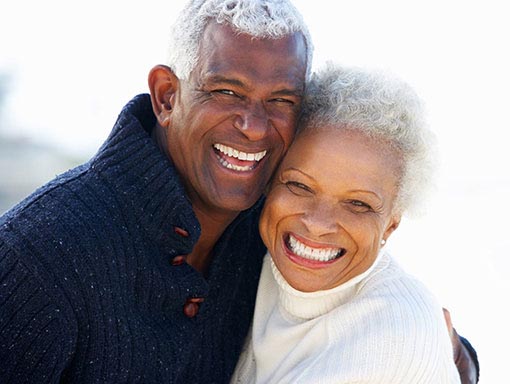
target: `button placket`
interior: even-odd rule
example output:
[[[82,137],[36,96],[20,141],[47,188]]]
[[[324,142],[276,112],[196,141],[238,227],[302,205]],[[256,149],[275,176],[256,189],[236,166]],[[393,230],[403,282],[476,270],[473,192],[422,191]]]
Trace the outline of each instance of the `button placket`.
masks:
[[[185,315],[189,318],[193,318],[194,317],[198,314],[199,310],[199,306],[204,300],[204,298],[194,297],[187,299],[183,307],[183,311]]]
[[[187,262],[186,261],[187,256],[185,255],[179,255],[174,257],[173,257],[171,261],[170,262],[172,266],[178,266],[183,264]],[[189,237],[189,232],[182,228],[177,226],[174,226],[174,232],[181,237],[185,238]]]
[[[184,264],[186,261],[186,255],[178,255],[180,256],[175,256],[171,261],[171,265],[174,266],[178,266]]]
[[[174,227],[174,232],[180,236],[183,237],[189,237],[189,233],[185,229],[175,226]]]

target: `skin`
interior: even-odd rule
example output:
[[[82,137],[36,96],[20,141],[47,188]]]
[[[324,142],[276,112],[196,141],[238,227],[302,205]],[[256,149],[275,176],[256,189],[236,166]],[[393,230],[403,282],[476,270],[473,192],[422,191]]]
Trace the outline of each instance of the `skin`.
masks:
[[[187,262],[199,271],[206,273],[210,261],[212,248],[226,228],[242,210],[250,208],[263,192],[270,178],[292,141],[304,91],[306,68],[306,47],[302,35],[294,34],[279,40],[253,39],[249,36],[236,34],[228,27],[212,23],[205,28],[196,68],[192,72],[189,80],[179,79],[169,67],[160,65],[153,68],[148,79],[153,110],[157,120],[154,132],[158,145],[174,164],[180,174],[196,215],[202,228],[201,235],[191,254],[187,256]],[[226,159],[212,148],[217,142],[245,152],[254,153],[264,150],[268,152],[253,171],[236,171],[225,169],[216,155]],[[229,159],[237,166],[247,164]],[[453,343],[460,344],[457,336]]]
[[[298,116],[300,111],[306,75],[306,46],[302,34],[295,34],[279,39],[255,39],[247,35],[234,33],[230,27],[211,22],[206,28],[199,52],[198,64],[191,74],[189,80],[178,79],[169,67],[157,66],[150,72],[149,79],[153,108],[158,122],[156,129],[159,144],[172,161],[182,178],[188,196],[202,228],[202,234],[192,254],[188,256],[188,263],[203,271],[208,267],[211,249],[225,229],[241,211],[250,208],[262,194],[277,166],[286,152],[294,136]],[[250,154],[264,157],[259,161],[244,161],[222,153],[214,148],[215,144]]]
[[[396,186],[399,171],[397,155],[387,152],[380,145],[358,133],[343,132],[326,127],[314,132],[299,134],[277,172],[266,201],[259,225],[262,238],[269,250],[277,267],[290,285],[303,292],[308,292],[333,288],[366,271],[374,261],[381,247],[381,240],[386,240],[399,225],[400,215],[391,210],[396,194]],[[443,309],[452,342],[455,362],[463,384],[476,384],[476,367],[467,350],[453,327],[449,312]],[[312,262],[293,253],[286,243],[290,233],[308,246],[346,249],[346,253],[338,259],[328,263]]]
[[[401,217],[392,210],[396,196],[399,171],[399,159],[397,154],[384,150],[384,145],[366,137],[358,132],[341,130],[329,126],[319,130],[299,135],[287,155],[277,173],[260,220],[260,230],[262,238],[271,254],[276,265],[291,286],[301,291],[308,292],[333,288],[366,271],[373,263],[379,252],[382,240],[387,239],[398,226]],[[306,246],[321,250],[334,249],[341,253],[340,257],[327,261],[310,260],[293,251],[297,249],[288,243],[290,235]]]

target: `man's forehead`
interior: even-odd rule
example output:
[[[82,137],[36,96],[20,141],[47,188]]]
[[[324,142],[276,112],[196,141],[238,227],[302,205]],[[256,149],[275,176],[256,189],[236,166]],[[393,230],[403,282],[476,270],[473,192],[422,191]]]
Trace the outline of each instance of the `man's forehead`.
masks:
[[[259,77],[260,81],[264,80],[276,82],[281,82],[283,87],[303,88],[306,75],[306,49],[304,39],[301,34],[292,34],[281,39],[255,38],[246,34],[235,33],[230,26],[212,23],[204,34],[199,52],[198,61],[196,68],[201,77],[205,76],[212,81],[220,81],[229,79],[233,81],[241,81],[244,76],[250,76]]]
[[[250,49],[264,47],[270,51],[273,46],[272,54],[276,56],[284,54],[293,54],[297,59],[306,61],[307,48],[305,38],[301,32],[293,32],[281,37],[276,38],[270,37],[256,37],[244,32],[240,32],[233,27],[227,24],[222,24],[212,21],[207,24],[200,42],[200,50],[204,49],[210,50],[220,45],[237,44],[242,46],[237,48],[239,54]]]

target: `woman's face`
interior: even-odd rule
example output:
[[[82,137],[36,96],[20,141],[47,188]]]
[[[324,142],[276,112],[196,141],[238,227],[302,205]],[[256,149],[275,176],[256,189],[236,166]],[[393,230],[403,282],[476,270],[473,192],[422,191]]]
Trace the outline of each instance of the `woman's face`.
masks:
[[[336,130],[332,127],[326,127],[317,131],[299,135],[289,150],[276,175],[263,210],[259,226],[262,238],[269,250],[277,267],[292,287],[305,292],[330,289],[362,273],[372,265],[381,247],[381,240],[386,239],[398,226],[401,217],[391,212],[396,197],[399,172],[399,157],[386,149],[384,145],[357,132]]]

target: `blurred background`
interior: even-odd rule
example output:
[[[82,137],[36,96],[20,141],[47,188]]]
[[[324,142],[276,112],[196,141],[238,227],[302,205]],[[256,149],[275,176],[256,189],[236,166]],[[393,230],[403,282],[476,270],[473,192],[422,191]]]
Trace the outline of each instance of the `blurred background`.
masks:
[[[478,351],[482,370],[480,384],[501,383],[505,380],[506,349],[510,347],[508,298],[510,290],[510,162],[508,108],[510,83],[508,45],[510,26],[504,1],[409,0],[357,1],[295,0],[310,28],[315,45],[314,68],[330,59],[348,65],[390,70],[411,84],[427,104],[429,121],[440,142],[440,170],[436,189],[423,216],[405,220],[386,246],[406,269],[423,280],[451,312],[456,329],[471,341]],[[4,3],[0,15],[0,214],[45,182],[90,157],[108,135],[120,110],[134,95],[148,91],[146,79],[151,66],[164,62],[166,55],[165,43],[171,23],[184,0],[112,1],[45,1],[28,0]]]

